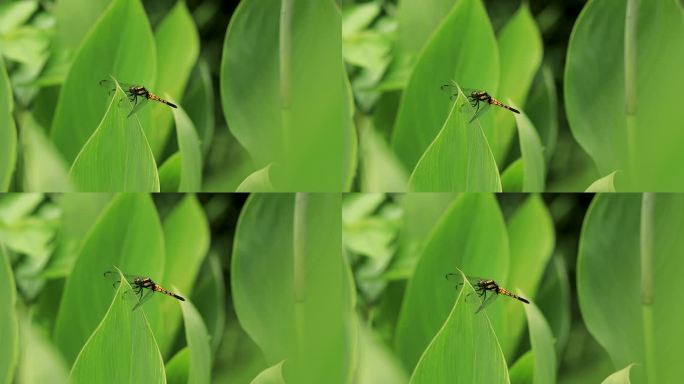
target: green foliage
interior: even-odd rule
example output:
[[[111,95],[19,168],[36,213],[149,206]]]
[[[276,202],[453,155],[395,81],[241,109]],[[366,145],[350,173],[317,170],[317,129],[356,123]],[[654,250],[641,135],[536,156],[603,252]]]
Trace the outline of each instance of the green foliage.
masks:
[[[595,162],[602,176],[618,171],[624,172],[624,182],[617,186],[619,190],[660,191],[681,191],[684,184],[681,174],[675,169],[682,160],[681,142],[684,138],[680,129],[684,116],[684,109],[679,107],[679,95],[684,85],[681,64],[684,60],[684,17],[681,4],[668,0],[650,1],[590,1],[576,22],[568,48],[565,76],[565,105],[570,126],[575,137]]]
[[[17,136],[16,131],[12,117],[13,101],[9,79],[5,67],[2,60],[0,60],[0,101],[0,130],[0,191],[4,192],[8,190],[11,177],[13,173],[14,169]]]
[[[14,375],[14,371],[17,359],[19,343],[18,338],[18,321],[15,309],[16,291],[15,292],[14,280],[8,257],[4,245],[0,244],[0,335],[3,342],[0,348],[0,380],[4,383],[11,383]]]

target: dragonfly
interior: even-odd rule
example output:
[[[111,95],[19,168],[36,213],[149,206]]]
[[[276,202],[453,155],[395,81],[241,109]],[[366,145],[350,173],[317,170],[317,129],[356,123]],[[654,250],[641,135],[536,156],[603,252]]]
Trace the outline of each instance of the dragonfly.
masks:
[[[122,274],[131,286],[136,295],[138,295],[138,303],[132,308],[135,310],[147,301],[151,297],[154,292],[162,293],[182,301],[186,301],[183,297],[167,290],[154,282],[151,278],[142,276]],[[120,283],[120,275],[118,271],[106,271],[103,275],[114,282],[113,285],[115,286]]]
[[[493,105],[507,109],[517,114],[521,113],[516,109],[504,104],[490,95],[486,91],[467,88],[462,88],[464,94],[467,98],[471,106],[475,109],[475,113],[469,122],[470,123],[487,111],[491,105]],[[442,90],[449,93],[453,101],[458,95],[458,87],[454,84],[445,84],[441,86]]]
[[[473,287],[475,291],[468,295],[477,294],[482,301],[480,306],[475,313],[476,314],[493,302],[499,295],[504,295],[518,300],[524,303],[529,304],[528,300],[509,291],[501,287],[494,280],[475,277],[466,276],[466,278]],[[448,273],[446,276],[447,280],[454,281],[458,281],[457,289],[465,283],[461,279],[461,274],[453,273]]]
[[[148,90],[143,85],[139,85],[124,83],[119,83],[119,84],[126,94],[130,102],[134,105],[127,117],[129,117],[135,113],[144,106],[147,102],[149,100],[160,102],[173,108],[178,108],[175,104],[161,98]],[[113,94],[116,90],[116,83],[112,80],[102,80],[98,83],[103,87],[109,89],[109,95]]]

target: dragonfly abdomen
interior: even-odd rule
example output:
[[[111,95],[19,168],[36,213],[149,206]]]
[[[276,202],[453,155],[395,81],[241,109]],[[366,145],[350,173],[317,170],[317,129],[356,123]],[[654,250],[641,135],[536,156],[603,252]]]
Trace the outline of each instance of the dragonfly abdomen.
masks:
[[[498,293],[501,294],[506,295],[513,298],[517,299],[525,303],[529,304],[529,302],[528,300],[502,288],[499,287],[498,289]]]
[[[159,97],[152,93],[148,93],[147,98],[153,100],[160,102],[169,106],[173,108],[177,108],[178,107],[174,104]]]

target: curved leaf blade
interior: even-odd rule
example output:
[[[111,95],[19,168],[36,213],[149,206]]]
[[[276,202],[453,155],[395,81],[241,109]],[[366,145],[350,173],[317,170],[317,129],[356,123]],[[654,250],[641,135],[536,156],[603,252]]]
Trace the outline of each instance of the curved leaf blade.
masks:
[[[533,302],[523,306],[527,317],[530,341],[534,358],[533,383],[539,383],[539,384],[556,382],[556,373],[557,365],[553,337],[551,330],[543,315]]]
[[[0,60],[0,191],[8,191],[12,173],[13,175],[16,159],[16,148],[17,134],[13,116],[12,117],[13,103],[13,97],[10,83],[4,63],[4,60]]]
[[[546,172],[542,144],[535,128],[525,113],[521,112],[520,114],[516,114],[515,117],[520,147],[521,156],[523,164],[523,192],[543,192],[544,188]]]
[[[13,379],[19,351],[19,337],[17,313],[15,309],[16,293],[15,283],[9,259],[4,244],[0,243],[0,339],[3,340],[0,347],[0,380],[4,383],[11,383]]]
[[[200,384],[210,383],[211,379],[211,351],[208,332],[200,314],[190,301],[185,301],[180,304],[182,310],[185,327],[185,335],[188,347],[189,359],[188,378],[188,382]]]
[[[175,121],[176,131],[181,161],[181,165],[180,178],[178,192],[197,192],[201,191],[202,181],[202,161],[201,144],[193,123],[183,109],[180,107],[173,110],[173,116]]]

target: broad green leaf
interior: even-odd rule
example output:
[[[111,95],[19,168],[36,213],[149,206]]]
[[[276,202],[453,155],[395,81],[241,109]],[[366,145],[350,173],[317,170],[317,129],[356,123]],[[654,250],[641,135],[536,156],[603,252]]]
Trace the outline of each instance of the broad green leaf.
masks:
[[[530,350],[518,358],[515,362],[509,371],[510,376],[511,384],[528,384],[533,382],[534,372],[534,353]]]
[[[10,82],[4,64],[4,60],[0,59],[0,192],[8,191],[11,178],[14,171],[16,159],[16,148],[17,134],[13,116],[12,117],[13,105],[13,97]]]
[[[359,334],[358,353],[358,365],[354,383],[358,384],[389,383],[398,384],[407,383],[409,378],[399,360],[383,342],[376,333],[358,319]]]
[[[615,180],[616,174],[620,171],[615,171],[597,180],[590,185],[584,192],[593,192],[597,193],[602,192],[616,192],[615,185]]]
[[[516,13],[512,16],[504,26],[497,37],[501,70],[499,87],[497,93],[502,100],[509,100],[521,107],[525,107],[524,103],[535,76],[540,66],[543,54],[543,45],[541,35],[527,3],[523,2]],[[514,121],[513,114],[500,108],[495,108],[495,125],[487,127],[491,130],[485,130],[488,139],[497,162],[503,161],[511,144],[514,134]],[[517,125],[521,125],[516,114]],[[532,191],[541,191],[539,188]]]
[[[78,355],[70,373],[69,382],[76,383],[125,382],[150,383],[166,383],[163,361],[150,325],[145,316],[143,311],[130,309],[135,305],[135,296],[125,293],[132,288],[121,275],[122,283],[116,291],[110,306]]]
[[[176,131],[181,161],[180,181],[178,191],[181,192],[197,192],[201,191],[202,179],[202,151],[201,144],[193,123],[183,109],[180,107],[173,110],[173,116],[175,120]]]
[[[544,187],[546,174],[542,143],[534,127],[529,119],[523,111],[521,114],[516,114],[515,117],[520,147],[521,157],[523,165],[523,192],[544,192]]]
[[[283,367],[284,361],[279,363],[266,369],[258,374],[251,382],[251,384],[284,384],[286,383],[283,377]]]
[[[534,126],[537,130],[543,146],[545,159],[548,164],[555,150],[558,134],[558,97],[552,71],[548,65],[542,65],[536,76],[529,93],[525,105],[526,113]]]
[[[366,3],[362,3],[351,5],[347,7],[343,7],[342,14],[342,31],[343,39],[354,34],[362,31],[368,27],[380,13],[382,9],[380,4],[377,2],[370,2]]]
[[[174,100],[180,100],[182,96],[190,74],[198,58],[200,45],[198,32],[184,0],[177,0],[176,4],[161,21],[155,30],[155,39],[157,54],[157,78],[156,85],[160,92],[167,97]],[[171,108],[155,108],[153,112],[154,128],[146,131],[153,152],[158,159],[168,140],[171,126],[172,117]],[[179,125],[178,110],[173,110],[173,117]],[[200,191],[199,187],[186,191]],[[182,153],[182,143],[179,137],[179,144]],[[181,189],[184,182],[181,181]],[[177,127],[177,131],[181,129]]]
[[[68,362],[72,362],[100,321],[107,310],[107,305],[115,290],[109,280],[103,277],[103,273],[116,266],[126,273],[150,276],[164,287],[164,244],[162,227],[155,208],[150,197],[142,194],[121,194],[112,201],[86,236],[70,275],[67,279],[58,313],[54,335],[55,341]],[[162,320],[157,299],[167,299],[167,297],[150,299],[137,313],[146,312],[153,330],[160,330]],[[83,303],[87,303],[88,310],[83,310]]]
[[[353,293],[351,286],[351,274],[342,256],[340,195],[312,194],[257,194],[251,196],[243,208],[236,231],[230,271],[234,306],[241,325],[261,349],[269,366],[284,360],[288,360],[287,382],[342,382],[350,380],[352,360],[351,352],[355,337],[350,325],[352,321]],[[264,242],[263,233],[268,233],[269,240]]]
[[[684,252],[684,240],[681,235],[684,230],[684,196],[667,194],[653,195],[604,194],[596,196],[587,213],[582,231],[577,262],[577,284],[580,309],[588,330],[609,354],[614,366],[621,367],[634,363],[643,367],[634,372],[636,382],[676,382],[681,378],[682,366],[678,361],[684,347],[679,341],[684,337],[684,307],[675,304],[681,300],[678,290],[672,288],[672,281],[676,281],[684,265],[684,259],[677,256]]]
[[[214,90],[209,67],[206,60],[200,59],[197,64],[193,73],[189,80],[188,88],[183,97],[183,105],[186,112],[193,122],[196,129],[202,145],[202,151],[205,156],[211,147],[214,134],[215,117],[214,114]]]
[[[489,319],[484,312],[474,313],[480,304],[475,300],[466,301],[466,296],[474,292],[472,287],[467,282],[456,297],[452,290],[452,301],[456,299],[445,320],[419,360],[409,383],[510,383],[506,362]]]
[[[240,184],[237,188],[235,192],[271,192],[276,191],[274,187],[271,180],[271,173],[272,165],[270,164],[260,169],[247,176]]]
[[[454,106],[447,94],[439,88],[453,80],[461,86],[480,89],[495,90],[498,83],[499,63],[495,37],[485,9],[480,0],[464,0],[458,2],[447,15],[444,21],[434,33],[418,58],[406,89],[403,94],[392,138],[392,146],[401,160],[408,169],[413,169],[421,156],[435,139]],[[487,113],[484,119],[480,119],[486,126],[492,122]]]
[[[184,384],[188,383],[189,363],[189,356],[188,347],[185,347],[174,355],[169,362],[165,365],[167,384]]]
[[[684,189],[684,178],[679,166],[684,160],[684,154],[681,150],[684,134],[680,128],[684,117],[684,108],[680,107],[681,91],[684,87],[684,73],[680,70],[684,59],[684,14],[679,2],[668,0],[638,1],[609,0],[587,2],[574,27],[568,47],[564,85],[565,107],[571,131],[579,143],[595,162],[601,176],[617,170],[624,172],[624,185],[617,185],[621,190],[666,191]]]
[[[543,280],[543,284],[539,289],[535,299],[536,303],[542,311],[554,334],[556,351],[557,356],[561,356],[568,341],[571,325],[571,299],[570,286],[567,269],[564,259],[561,255],[555,255],[548,265],[547,274],[547,278]]]
[[[78,47],[87,34],[96,23],[99,18],[112,2],[111,0],[61,0],[56,3],[55,13],[56,17],[56,33],[55,37],[56,43],[61,49],[72,51]]]
[[[506,169],[501,176],[502,189],[504,193],[518,192],[522,192],[523,186],[523,181],[524,163],[522,158],[518,158],[518,159],[512,162]]]
[[[48,383],[62,384],[67,382],[69,372],[69,368],[55,346],[50,339],[46,331],[33,320],[27,316],[23,316],[19,322],[21,342],[21,353],[18,364],[15,383],[34,384]]]
[[[197,384],[210,383],[212,359],[209,337],[206,327],[199,313],[190,301],[183,301],[181,305],[184,320],[185,336],[187,342],[189,358],[188,379],[189,383]]]
[[[538,195],[530,195],[517,209],[507,222],[508,235],[510,247],[510,266],[508,278],[508,289],[514,292],[524,292],[531,296],[526,299],[534,299],[545,269],[551,257],[555,242],[554,225],[550,214],[542,198]],[[524,309],[519,302],[512,300],[505,301],[506,322],[507,332],[498,338],[507,357],[514,353],[524,329]]]
[[[194,283],[201,265],[208,251],[210,239],[209,226],[204,211],[194,195],[188,194],[177,204],[164,220],[163,224],[166,255],[164,278],[171,283],[180,291],[188,295],[192,293]],[[163,338],[158,339],[158,343],[163,355],[168,355],[180,323],[181,309],[175,301],[165,299],[161,304],[161,309],[164,313]]]
[[[28,191],[65,192],[73,190],[68,175],[69,169],[61,155],[45,135],[43,128],[39,126],[31,114],[23,113],[19,118],[22,132],[21,139],[21,143],[23,155],[23,190]]]
[[[385,141],[376,131],[370,119],[363,119],[359,124],[360,188],[362,192],[379,192],[384,191],[401,192],[406,190],[408,181],[408,177],[402,163],[398,160]]]
[[[0,381],[3,383],[12,383],[19,350],[19,339],[17,314],[15,309],[16,293],[15,283],[8,255],[5,248],[4,244],[0,242],[0,339],[3,341],[0,344]]]
[[[114,76],[117,80],[130,83],[139,83],[152,88],[157,66],[156,53],[153,36],[143,8],[139,0],[114,0],[84,40],[76,54],[60,93],[51,132],[51,137],[68,162],[73,162],[78,153],[103,119],[104,114],[111,102],[107,90],[99,85],[99,81]],[[146,128],[150,108],[160,108],[166,106],[148,105],[135,115],[143,120],[143,127]],[[124,151],[124,146],[112,148],[112,151]]]
[[[630,364],[624,368],[612,374],[603,381],[602,384],[631,384],[630,377],[630,370],[634,364]]]
[[[212,351],[216,352],[221,343],[226,320],[226,294],[225,289],[226,285],[224,281],[222,266],[216,254],[210,253],[200,270],[199,275],[203,277],[197,280],[192,290],[192,299],[205,322],[208,330],[211,337]]]
[[[523,304],[527,318],[530,342],[534,358],[534,364],[533,383],[537,384],[550,383],[556,382],[556,376],[557,364],[553,336],[548,324],[543,315],[532,301],[530,304]]]
[[[177,192],[180,184],[180,176],[182,163],[181,162],[181,156],[179,152],[176,152],[170,156],[169,156],[159,169],[160,189],[161,192]]]
[[[105,192],[114,192],[118,191],[131,192],[159,191],[159,177],[153,155],[139,121],[135,115],[128,117],[128,102],[121,88],[118,87],[101,122],[75,159],[70,171],[70,177],[75,186],[82,191]]]
[[[343,105],[343,122],[342,153],[342,174],[343,180],[342,191],[350,191],[359,166],[359,139],[356,126],[355,117],[356,110],[355,105],[355,101],[351,85],[347,76],[343,76],[343,82],[346,99]]]
[[[396,349],[406,368],[412,370],[420,356],[447,318],[452,307],[456,292],[453,282],[446,280],[445,275],[456,271],[456,267],[471,276],[489,277],[496,280],[503,285],[508,275],[509,261],[509,248],[505,225],[498,204],[491,194],[465,194],[458,197],[441,219],[428,238],[408,285],[401,309],[396,335]],[[502,306],[493,305],[488,310],[489,316],[497,323],[502,322],[504,314]],[[502,329],[501,324],[495,324],[495,329]]]
[[[241,2],[233,15],[226,34],[221,65],[221,90],[223,110],[230,130],[254,161],[255,168],[260,169],[272,163],[278,165],[276,173],[270,176],[276,190],[290,190],[341,191],[348,177],[343,171],[343,144],[353,128],[344,122],[346,98],[342,57],[340,13],[333,1],[286,0],[272,1],[247,0]]]
[[[461,90],[451,109],[443,127],[418,161],[409,180],[409,188],[413,191],[434,191],[438,192],[461,191],[493,192],[501,190],[501,182],[496,164],[486,138],[477,120],[470,122],[473,111],[468,104]]]

